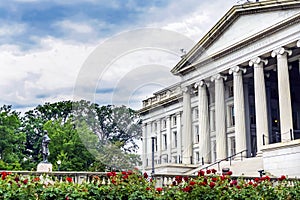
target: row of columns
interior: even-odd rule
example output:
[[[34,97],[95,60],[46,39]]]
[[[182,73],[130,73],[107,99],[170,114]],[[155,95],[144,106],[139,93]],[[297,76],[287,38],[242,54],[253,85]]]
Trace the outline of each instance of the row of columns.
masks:
[[[290,140],[289,130],[293,128],[292,112],[290,90],[288,64],[288,58],[293,52],[282,47],[272,51],[271,56],[277,58],[278,89],[280,118],[281,135],[282,141],[286,141]],[[266,91],[264,75],[264,67],[269,62],[259,57],[249,60],[249,65],[254,68],[255,111],[256,113],[256,127],[257,149],[259,155],[263,145],[263,137],[266,137],[265,144],[267,144],[269,132],[268,125]],[[247,149],[246,140],[245,101],[244,97],[243,80],[243,74],[247,70],[235,65],[229,70],[229,74],[233,74],[235,126],[236,153]],[[227,157],[227,150],[225,110],[224,81],[227,77],[220,74],[211,77],[211,81],[215,83],[215,110],[216,132],[216,145],[217,161]],[[200,157],[203,158],[205,163],[211,163],[210,155],[211,155],[208,104],[207,84],[203,79],[195,85],[198,87],[199,133],[200,138],[199,145],[199,149]],[[189,163],[193,153],[192,132],[191,106],[189,86],[183,89],[183,130],[184,138],[183,163]],[[300,41],[296,44],[300,47]]]

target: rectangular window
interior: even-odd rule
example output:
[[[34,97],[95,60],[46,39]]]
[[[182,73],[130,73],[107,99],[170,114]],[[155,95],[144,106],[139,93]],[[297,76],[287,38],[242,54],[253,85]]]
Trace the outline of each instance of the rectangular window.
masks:
[[[199,143],[200,140],[199,135],[199,125],[195,125],[194,128],[194,129],[195,143]]]
[[[229,119],[229,125],[230,127],[235,125],[235,118],[234,107],[235,106],[231,105],[229,107],[229,116],[230,114]]]
[[[166,119],[163,119],[162,122],[162,129],[166,129],[167,123]]]
[[[163,134],[163,140],[164,148],[166,151],[167,147],[167,135],[165,134]]]
[[[198,108],[195,108],[194,111],[194,118],[195,120],[199,118],[199,112]]]
[[[177,124],[177,120],[176,116],[173,116],[172,119],[173,122],[173,126],[176,126]]]
[[[174,131],[173,134],[173,138],[174,142],[173,147],[176,148],[177,146],[177,131]]]
[[[231,147],[230,151],[231,155],[234,155],[236,152],[236,148],[235,137],[230,137],[230,147]]]
[[[200,161],[200,156],[199,152],[196,152],[196,160],[198,164]]]

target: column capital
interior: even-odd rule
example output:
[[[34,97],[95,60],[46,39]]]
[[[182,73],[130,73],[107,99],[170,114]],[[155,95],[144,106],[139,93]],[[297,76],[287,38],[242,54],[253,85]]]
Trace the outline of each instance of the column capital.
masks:
[[[216,80],[218,80],[222,78],[226,81],[227,80],[227,76],[222,75],[219,73],[215,75],[214,74],[211,78],[211,81],[214,82]]]
[[[183,93],[188,93],[190,89],[190,87],[188,86],[183,86],[182,85],[181,90]]]
[[[273,50],[271,54],[272,57],[275,57],[279,55],[283,55],[283,54],[287,53],[288,56],[291,56],[292,54],[292,50],[289,50],[283,47],[280,47],[280,48]]]
[[[202,87],[205,86],[209,87],[209,83],[205,82],[207,81],[201,80],[199,81],[194,84],[194,88]]]
[[[241,71],[243,72],[241,73],[246,73],[247,70],[244,68],[242,68],[238,66],[233,66],[235,67],[231,67],[229,70],[229,74],[235,74]]]
[[[249,62],[249,66],[256,66],[261,64],[262,62],[265,66],[266,65],[268,64],[268,60],[267,59],[263,59],[259,57],[258,57],[251,59]]]
[[[297,47],[300,47],[300,38],[297,42]]]

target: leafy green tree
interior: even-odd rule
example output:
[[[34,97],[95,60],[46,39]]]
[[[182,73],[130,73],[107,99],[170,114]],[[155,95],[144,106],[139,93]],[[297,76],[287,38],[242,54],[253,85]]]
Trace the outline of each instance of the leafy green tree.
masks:
[[[11,110],[11,106],[4,105],[0,109],[0,169],[8,169],[13,170],[21,169],[20,163],[23,162],[24,157],[23,153],[25,146],[25,139],[26,141],[25,135],[21,130],[20,132],[21,122],[19,117],[19,113]]]

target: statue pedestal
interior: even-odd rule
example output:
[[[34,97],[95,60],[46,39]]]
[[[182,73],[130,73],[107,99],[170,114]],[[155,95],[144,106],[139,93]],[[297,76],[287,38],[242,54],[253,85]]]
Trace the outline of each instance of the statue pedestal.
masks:
[[[50,163],[44,163],[42,162],[38,164],[37,168],[37,172],[52,172],[52,164]]]

